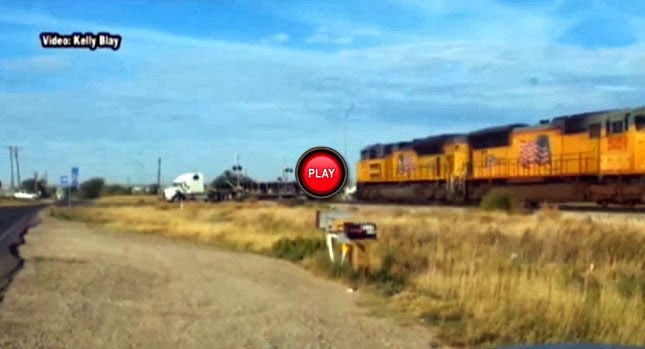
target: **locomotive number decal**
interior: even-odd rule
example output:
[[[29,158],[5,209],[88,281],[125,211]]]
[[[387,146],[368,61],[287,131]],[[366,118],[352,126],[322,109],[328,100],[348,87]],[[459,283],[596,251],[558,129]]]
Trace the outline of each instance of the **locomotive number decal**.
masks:
[[[608,150],[623,150],[627,148],[628,139],[624,136],[619,136],[617,137],[612,137],[608,138]]]

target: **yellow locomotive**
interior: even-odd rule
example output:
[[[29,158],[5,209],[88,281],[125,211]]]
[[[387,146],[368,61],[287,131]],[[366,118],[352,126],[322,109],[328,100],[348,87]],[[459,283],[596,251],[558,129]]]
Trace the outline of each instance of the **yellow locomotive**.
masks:
[[[556,202],[589,201],[604,203],[634,204],[645,201],[645,182],[640,183],[645,174],[645,107],[601,111],[558,117],[532,125],[514,124],[484,129],[465,134],[446,134],[392,144],[377,144],[368,146],[361,151],[361,158],[357,166],[357,194],[360,199],[408,202],[456,202],[477,201],[492,188],[503,187],[513,191],[528,202]]]

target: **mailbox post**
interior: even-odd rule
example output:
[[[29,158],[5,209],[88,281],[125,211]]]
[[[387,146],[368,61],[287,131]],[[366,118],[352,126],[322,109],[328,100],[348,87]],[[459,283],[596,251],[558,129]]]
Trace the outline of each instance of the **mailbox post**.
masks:
[[[378,236],[377,227],[375,223],[369,222],[352,222],[344,220],[350,215],[343,212],[324,212],[316,211],[316,224],[317,228],[324,231],[326,243],[328,248],[330,259],[332,263],[336,263],[336,254],[334,250],[334,242],[341,245],[341,253],[340,264],[344,264],[348,254],[352,254],[353,265],[356,269],[358,267],[357,252],[367,253],[367,247],[365,243],[370,240],[376,240]]]

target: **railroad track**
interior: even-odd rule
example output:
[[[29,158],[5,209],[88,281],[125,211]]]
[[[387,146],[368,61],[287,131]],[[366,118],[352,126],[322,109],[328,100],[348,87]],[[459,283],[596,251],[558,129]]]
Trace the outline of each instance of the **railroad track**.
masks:
[[[619,214],[643,214],[645,219],[645,205],[637,206],[602,206],[594,204],[584,203],[566,203],[564,204],[554,204],[551,206],[563,212],[594,213]],[[325,203],[336,205],[379,206],[401,207],[403,208],[407,207],[446,208],[464,209],[473,208],[479,207],[472,204],[453,204],[410,202],[373,201],[361,200],[353,200],[349,201],[337,200],[326,200]],[[274,198],[261,201],[282,202],[286,200]],[[528,208],[529,212],[534,212],[539,210],[539,208]]]

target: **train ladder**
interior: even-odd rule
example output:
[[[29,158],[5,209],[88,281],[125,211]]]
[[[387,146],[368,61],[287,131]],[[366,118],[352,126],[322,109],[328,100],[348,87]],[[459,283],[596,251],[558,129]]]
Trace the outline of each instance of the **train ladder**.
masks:
[[[454,177],[451,173],[451,175],[449,175],[447,182],[447,188],[448,192],[452,194],[453,193],[455,192],[455,184]]]
[[[468,165],[463,165],[462,169],[461,174],[458,178],[459,189],[461,193],[465,193],[466,189],[466,179],[468,176]]]
[[[455,176],[451,175],[448,180],[448,188],[449,192],[453,194],[458,191],[459,192],[463,192],[465,188],[465,176]]]

